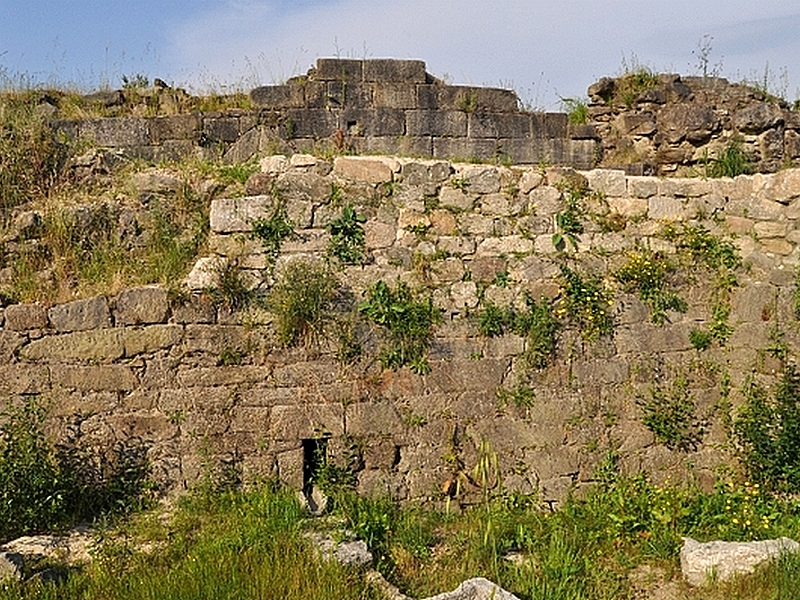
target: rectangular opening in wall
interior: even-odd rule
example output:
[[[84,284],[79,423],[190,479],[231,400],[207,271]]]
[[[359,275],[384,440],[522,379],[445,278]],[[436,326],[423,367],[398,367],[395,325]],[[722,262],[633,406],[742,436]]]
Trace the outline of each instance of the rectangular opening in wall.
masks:
[[[303,455],[303,489],[306,493],[310,492],[312,484],[327,460],[327,438],[302,439]]]

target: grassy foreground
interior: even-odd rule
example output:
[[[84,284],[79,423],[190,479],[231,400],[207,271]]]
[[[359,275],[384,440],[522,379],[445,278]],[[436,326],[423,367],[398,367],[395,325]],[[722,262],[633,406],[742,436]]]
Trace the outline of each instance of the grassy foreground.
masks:
[[[367,581],[365,573],[322,561],[301,533],[310,528],[346,526],[369,544],[379,570],[409,596],[422,598],[455,588],[465,578],[485,575],[523,599],[736,598],[800,599],[800,558],[788,557],[746,578],[696,591],[681,582],[678,555],[681,534],[701,538],[745,539],[800,534],[800,504],[770,497],[753,486],[722,485],[711,495],[683,488],[659,488],[640,478],[614,478],[598,485],[584,500],[571,499],[558,511],[545,510],[530,498],[502,495],[460,512],[411,507],[401,509],[387,500],[359,498],[347,490],[334,492],[334,513],[323,519],[308,520],[291,492],[271,483],[252,490],[193,494],[167,516],[156,512],[140,513],[106,535],[92,565],[69,570],[67,578],[59,584],[14,584],[0,590],[0,599],[270,599],[362,599],[383,597]]]

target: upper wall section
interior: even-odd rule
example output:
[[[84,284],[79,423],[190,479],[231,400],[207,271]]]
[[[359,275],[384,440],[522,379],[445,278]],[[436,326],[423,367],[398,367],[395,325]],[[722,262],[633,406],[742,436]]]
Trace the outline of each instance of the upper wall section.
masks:
[[[305,75],[291,79],[282,85],[258,87],[249,94],[255,109],[139,118],[90,119],[56,122],[57,128],[69,136],[83,138],[101,146],[124,149],[129,154],[155,160],[179,158],[193,154],[235,162],[245,161],[255,155],[304,152],[322,155],[357,153],[386,154],[523,164],[557,164],[582,169],[594,168],[598,153],[598,139],[570,130],[565,113],[533,113],[520,110],[518,98],[513,91],[495,88],[447,85],[428,74],[423,61],[382,59],[370,60],[322,59]]]

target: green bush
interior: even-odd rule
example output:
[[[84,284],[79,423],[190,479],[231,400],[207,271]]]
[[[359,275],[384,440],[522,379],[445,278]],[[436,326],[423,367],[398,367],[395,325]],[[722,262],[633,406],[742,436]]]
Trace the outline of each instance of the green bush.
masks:
[[[319,262],[300,259],[288,263],[268,295],[267,300],[268,307],[275,315],[276,333],[279,343],[285,346],[294,346],[302,344],[308,348],[319,342],[326,324],[330,322],[332,315],[331,311],[340,284],[327,266]]]
[[[360,264],[364,260],[366,251],[365,240],[365,233],[362,224],[366,221],[365,217],[348,204],[342,210],[341,216],[331,222],[328,228],[331,237],[327,250],[329,256],[335,258],[343,264],[351,265]]]
[[[751,379],[745,389],[745,400],[733,423],[733,437],[743,463],[751,479],[775,490],[795,493],[800,492],[800,374],[793,365],[788,365],[785,370],[773,393]]]
[[[413,372],[420,374],[430,372],[430,367],[425,354],[433,338],[433,328],[441,319],[441,310],[434,307],[432,299],[418,299],[405,282],[399,282],[393,291],[384,281],[379,281],[367,291],[367,298],[359,307],[359,311],[376,324],[384,328],[388,334],[388,342],[380,352],[379,358],[383,366],[395,370],[403,366],[409,366]]]
[[[670,278],[676,269],[674,264],[658,252],[642,249],[629,253],[628,260],[623,266],[614,273],[614,277],[621,283],[626,291],[636,293],[642,301],[650,307],[650,320],[657,325],[661,326],[668,321],[668,310],[684,313],[688,307],[686,301],[671,289]]]
[[[80,521],[90,520],[103,515],[124,512],[142,507],[146,499],[148,468],[141,449],[119,447],[101,460],[91,457],[78,447],[55,447],[46,438],[42,430],[46,412],[44,406],[38,397],[28,397],[16,402],[8,402],[0,417],[0,542],[19,536],[56,530]]]

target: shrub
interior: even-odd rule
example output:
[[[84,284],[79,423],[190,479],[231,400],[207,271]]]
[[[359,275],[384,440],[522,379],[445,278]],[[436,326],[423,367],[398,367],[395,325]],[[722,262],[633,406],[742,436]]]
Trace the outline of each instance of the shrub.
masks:
[[[331,238],[327,249],[328,255],[335,258],[342,263],[350,265],[361,263],[365,257],[365,233],[362,224],[366,221],[365,217],[357,212],[349,203],[342,210],[341,216],[331,222],[328,228]]]
[[[669,387],[657,385],[651,388],[648,397],[637,402],[643,413],[642,422],[654,435],[657,441],[674,450],[687,451],[695,449],[702,439],[703,432],[703,424],[695,414],[696,408],[688,382],[684,377],[678,377]]]
[[[586,276],[562,264],[561,273],[560,307],[555,311],[558,315],[567,317],[578,326],[583,340],[591,343],[596,341],[602,336],[611,333],[613,329],[613,320],[608,310],[614,303],[599,277]]]
[[[744,391],[746,399],[733,423],[733,438],[744,465],[751,479],[777,491],[800,492],[800,374],[792,364],[786,368],[772,395],[762,386],[750,379]]]
[[[267,300],[268,307],[275,314],[277,339],[283,346],[294,346],[302,344],[308,347],[318,342],[325,326],[330,321],[330,314],[339,285],[337,279],[324,264],[301,259],[290,262],[282,272],[278,281],[270,291]]]
[[[395,370],[403,366],[409,366],[412,371],[418,374],[430,372],[430,367],[425,354],[433,338],[433,326],[441,320],[441,310],[434,307],[431,299],[418,299],[405,282],[399,282],[393,291],[384,281],[379,281],[367,291],[367,298],[359,307],[359,311],[368,317],[371,321],[384,328],[388,334],[388,342],[380,352],[379,358],[383,366]]]
[[[284,240],[294,233],[294,224],[288,217],[284,202],[278,202],[274,207],[268,219],[257,219],[252,224],[252,236],[256,239],[260,240],[265,251],[269,268],[273,267],[280,253],[280,248]]]

